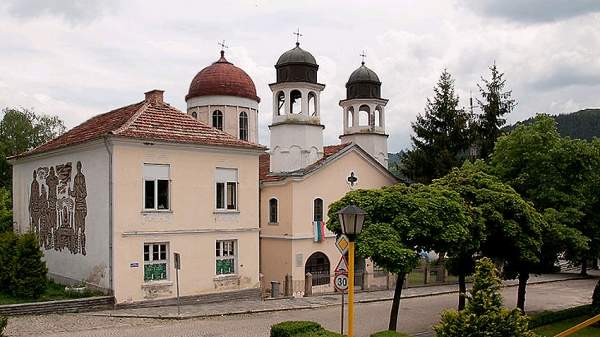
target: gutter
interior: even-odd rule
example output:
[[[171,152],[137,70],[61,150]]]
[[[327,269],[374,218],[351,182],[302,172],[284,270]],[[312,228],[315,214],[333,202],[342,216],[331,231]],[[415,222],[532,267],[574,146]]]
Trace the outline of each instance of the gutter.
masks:
[[[108,135],[103,137],[105,146],[108,154],[109,160],[109,192],[109,218],[108,216],[109,224],[108,228],[109,234],[109,288],[114,296],[113,275],[113,254],[114,256],[113,247],[113,146]]]

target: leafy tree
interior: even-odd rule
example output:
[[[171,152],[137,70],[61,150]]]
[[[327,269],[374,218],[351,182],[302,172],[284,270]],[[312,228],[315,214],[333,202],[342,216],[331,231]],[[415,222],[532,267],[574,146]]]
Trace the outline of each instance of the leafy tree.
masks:
[[[18,109],[10,108],[6,108],[2,110],[3,117],[0,123],[0,186],[10,188],[12,180],[12,172],[8,163],[7,158],[32,149],[52,139],[65,132],[65,127],[63,121],[56,116],[52,116],[36,114],[34,111],[23,108]]]
[[[12,207],[11,196],[10,192],[7,189],[0,187],[0,233],[7,231],[12,231],[13,227]]]
[[[19,236],[16,243],[12,266],[11,280],[11,288],[13,295],[24,298],[29,298],[33,299],[37,298],[46,290],[47,282],[46,273],[47,275],[47,268],[45,262],[42,260],[43,254],[40,249],[38,241],[35,235],[31,233],[27,233]]]
[[[14,259],[15,252],[15,248],[17,241],[17,237],[11,230],[6,232],[0,232],[0,292],[8,292],[10,289],[10,285],[12,282],[12,278],[11,278]]]
[[[390,317],[389,330],[396,330],[402,288],[405,277],[417,264],[420,252],[433,250],[443,252],[448,252],[463,244],[468,232],[465,226],[471,222],[470,214],[465,210],[463,200],[454,192],[440,188],[421,185],[406,186],[398,184],[375,190],[359,190],[350,192],[340,200],[330,205],[328,227],[332,231],[340,233],[340,226],[337,214],[343,207],[353,203],[364,210],[367,214],[363,230],[357,239],[358,254],[372,259],[374,263],[388,271],[397,275],[397,279]]]
[[[484,258],[477,262],[476,272],[474,276],[474,281],[469,300],[465,310],[459,312],[452,310],[442,313],[441,322],[433,327],[437,337],[534,337],[537,336],[528,329],[528,319],[517,309],[510,311],[502,307],[503,301],[500,292],[501,282],[491,258]]]
[[[402,159],[403,167],[401,167],[402,173],[409,178],[417,182],[428,183],[433,179],[440,177],[449,172],[451,168],[460,165],[468,156],[472,138],[472,130],[470,130],[470,115],[463,110],[458,108],[459,98],[454,91],[454,79],[445,69],[441,75],[436,87],[434,87],[434,97],[427,100],[424,115],[417,116],[417,121],[411,125],[415,135],[411,137],[413,144],[413,148],[407,152]]]
[[[520,194],[535,205],[543,214],[548,225],[543,228],[545,240],[542,247],[542,268],[551,269],[560,253],[564,251],[571,261],[580,261],[590,254],[590,246],[585,241],[594,238],[598,224],[591,218],[586,216],[586,212],[592,212],[597,199],[599,161],[598,148],[594,148],[592,143],[561,137],[552,118],[540,114],[533,125],[521,125],[508,135],[500,138],[491,157],[492,172],[509,184]]]
[[[496,141],[501,133],[501,128],[505,125],[506,121],[503,116],[511,112],[516,104],[515,100],[511,98],[512,91],[504,89],[507,81],[503,78],[504,74],[499,72],[495,63],[489,67],[491,74],[491,79],[480,78],[484,84],[477,84],[482,98],[476,100],[482,112],[478,117],[477,130],[477,141],[479,148],[479,156],[486,160],[493,150]]]

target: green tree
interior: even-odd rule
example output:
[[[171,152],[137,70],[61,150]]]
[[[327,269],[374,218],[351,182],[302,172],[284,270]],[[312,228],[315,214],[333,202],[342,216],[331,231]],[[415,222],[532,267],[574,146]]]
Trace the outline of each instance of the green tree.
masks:
[[[12,231],[13,227],[12,204],[11,195],[10,191],[0,186],[0,233],[8,231]]]
[[[11,280],[11,288],[13,295],[18,297],[36,299],[46,290],[47,282],[47,268],[45,263],[42,259],[44,255],[40,249],[38,241],[35,235],[31,233],[27,233],[19,236],[16,243],[12,266]]]
[[[17,242],[17,236],[11,231],[4,232],[0,232],[0,292],[7,292],[10,290],[10,286],[12,282],[12,272],[14,260],[15,251],[15,247]]]
[[[63,121],[56,116],[52,116],[37,114],[31,110],[23,108],[18,109],[10,108],[6,108],[1,111],[3,115],[0,124],[0,186],[10,188],[12,180],[12,171],[6,157],[8,157],[16,155],[32,149],[52,139],[65,132],[65,127]]]
[[[482,99],[477,99],[477,102],[482,112],[478,117],[477,128],[477,142],[479,149],[480,158],[487,159],[492,152],[497,139],[501,133],[501,128],[505,125],[506,121],[503,116],[511,112],[517,103],[511,97],[513,91],[505,90],[506,80],[503,78],[504,74],[499,72],[495,63],[489,67],[491,74],[490,79],[481,78],[483,84],[478,84],[478,88]]]
[[[454,78],[444,69],[434,90],[434,97],[427,100],[424,115],[418,115],[416,121],[412,125],[414,135],[410,137],[413,143],[413,148],[405,153],[402,159],[402,173],[407,177],[417,182],[428,183],[433,179],[443,176],[453,167],[458,166],[468,157],[472,139],[471,120],[470,115],[462,109],[458,109],[459,99],[454,90]]]
[[[581,261],[585,256],[589,256],[590,248],[586,241],[593,237],[598,224],[591,219],[586,223],[586,212],[592,212],[596,196],[599,166],[598,149],[593,147],[589,142],[561,137],[552,118],[540,114],[532,125],[521,125],[508,135],[500,137],[491,156],[491,164],[492,172],[510,185],[522,196],[533,203],[543,214],[547,224],[543,229],[544,242],[542,246],[542,269],[551,269],[557,259],[559,253],[566,252],[569,259],[573,261]]]
[[[5,335],[3,334],[4,330],[8,323],[8,321],[7,317],[1,316],[0,317],[0,337],[4,337]]]
[[[337,212],[346,206],[353,203],[364,210],[367,214],[363,230],[357,239],[357,247],[358,255],[371,258],[374,263],[388,271],[397,275],[397,280],[390,315],[389,330],[396,330],[402,289],[405,277],[417,264],[420,252],[434,250],[440,252],[448,252],[463,244],[468,232],[465,226],[471,222],[470,214],[464,209],[464,203],[458,194],[445,189],[421,185],[406,186],[398,184],[375,190],[359,190],[350,192],[340,200],[330,205],[328,228],[339,234],[340,228]]]
[[[470,292],[470,298],[464,311],[449,310],[442,313],[441,322],[433,327],[437,337],[535,337],[536,335],[528,329],[528,319],[517,309],[510,311],[503,308],[503,302],[500,292],[501,282],[491,258],[482,258],[477,264],[473,287]]]

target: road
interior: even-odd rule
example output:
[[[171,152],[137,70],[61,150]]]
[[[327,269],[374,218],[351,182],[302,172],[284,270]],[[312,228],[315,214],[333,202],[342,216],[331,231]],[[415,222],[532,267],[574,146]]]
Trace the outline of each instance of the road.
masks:
[[[289,320],[309,320],[318,322],[330,330],[339,331],[340,307],[322,308],[258,314],[229,316],[206,319],[194,319],[179,321],[121,318],[96,317],[85,314],[73,314],[15,317],[10,319],[7,334],[11,337],[39,336],[50,337],[72,337],[76,336],[103,337],[113,336],[128,337],[261,337],[268,336],[270,326],[278,322]],[[597,280],[574,280],[528,286],[527,301],[527,310],[532,312],[546,310],[555,310],[591,302],[591,295]],[[457,301],[457,294],[448,294],[421,298],[403,299],[401,305],[399,330],[415,335],[430,335],[430,326],[438,322],[440,313],[445,309],[454,308]],[[367,336],[372,332],[387,329],[391,301],[358,304],[356,310],[356,336]],[[516,300],[516,288],[503,288],[502,292],[507,306],[514,307]]]

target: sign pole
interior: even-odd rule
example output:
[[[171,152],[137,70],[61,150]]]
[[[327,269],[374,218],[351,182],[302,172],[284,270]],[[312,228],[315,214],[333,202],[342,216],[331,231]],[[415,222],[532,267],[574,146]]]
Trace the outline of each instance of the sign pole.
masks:
[[[340,334],[343,335],[344,331],[344,291],[342,291],[341,294],[341,325]]]
[[[179,272],[181,265],[180,258],[180,254],[178,253],[174,253],[175,266],[176,274],[176,284],[177,304],[177,309],[178,317],[181,316],[180,303],[180,297],[179,276]]]
[[[354,273],[354,242],[350,240],[348,249],[349,265],[348,267],[349,271],[349,278],[348,282],[349,286],[348,295],[348,337],[353,337],[354,329],[353,323],[354,319]]]

